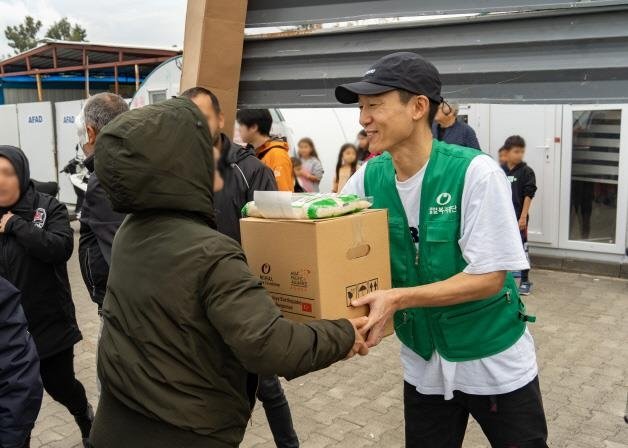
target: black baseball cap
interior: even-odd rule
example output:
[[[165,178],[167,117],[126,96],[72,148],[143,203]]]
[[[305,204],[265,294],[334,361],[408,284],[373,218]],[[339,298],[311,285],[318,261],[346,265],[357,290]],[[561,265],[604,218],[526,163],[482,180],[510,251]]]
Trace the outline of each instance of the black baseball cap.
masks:
[[[360,81],[341,85],[335,88],[335,96],[340,103],[349,104],[358,103],[358,95],[376,95],[395,90],[405,90],[414,94],[427,96],[431,100],[440,104],[443,100],[441,93],[441,82],[439,73],[434,65],[417,54],[410,52],[397,52],[379,59],[364,75]]]

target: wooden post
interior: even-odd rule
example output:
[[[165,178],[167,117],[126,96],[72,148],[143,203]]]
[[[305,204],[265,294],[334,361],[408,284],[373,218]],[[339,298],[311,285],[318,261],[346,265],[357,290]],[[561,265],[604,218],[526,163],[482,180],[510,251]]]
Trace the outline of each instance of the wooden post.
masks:
[[[90,90],[89,75],[90,77],[89,70],[89,57],[87,54],[85,57],[86,62],[85,65],[85,70],[84,74],[85,80],[85,97],[86,99],[90,97]]]
[[[57,50],[57,46],[53,46],[52,50],[53,64],[53,68],[58,68]]]
[[[140,84],[139,75],[139,68],[138,64],[136,64],[134,65],[135,71],[135,91],[137,92],[139,89]]]
[[[119,94],[119,90],[118,73],[118,67],[116,64],[114,67],[114,90],[115,94]]]
[[[244,38],[244,31],[248,2],[247,0],[188,0],[184,44],[185,52],[183,63],[180,92],[198,85],[209,89],[218,97],[225,116],[225,134],[232,136],[235,120]]]
[[[36,75],[36,81],[37,89],[38,101],[41,102],[43,101],[43,91],[41,79],[41,76],[39,72],[37,72]]]

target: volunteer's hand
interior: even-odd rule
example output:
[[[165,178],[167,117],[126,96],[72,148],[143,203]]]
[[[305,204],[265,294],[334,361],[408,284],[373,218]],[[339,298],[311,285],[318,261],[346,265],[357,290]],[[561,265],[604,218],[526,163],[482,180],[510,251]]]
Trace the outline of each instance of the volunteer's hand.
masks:
[[[366,344],[369,348],[378,345],[383,338],[383,333],[386,325],[397,310],[398,293],[395,289],[385,290],[376,291],[361,298],[351,300],[351,305],[355,307],[368,305],[370,309],[368,317],[368,323],[362,328],[362,332],[369,332]]]
[[[518,222],[520,230],[525,230],[525,229],[527,225],[527,217],[522,216],[519,220],[519,222]]]
[[[4,233],[5,231],[6,226],[8,222],[14,215],[9,211],[10,212],[5,213],[0,220],[0,233]]]
[[[362,329],[366,325],[368,321],[368,317],[364,316],[359,318],[349,319],[354,328],[355,332],[355,341],[353,346],[347,355],[345,359],[349,359],[358,354],[362,356],[366,355],[369,351],[364,339],[364,333]]]

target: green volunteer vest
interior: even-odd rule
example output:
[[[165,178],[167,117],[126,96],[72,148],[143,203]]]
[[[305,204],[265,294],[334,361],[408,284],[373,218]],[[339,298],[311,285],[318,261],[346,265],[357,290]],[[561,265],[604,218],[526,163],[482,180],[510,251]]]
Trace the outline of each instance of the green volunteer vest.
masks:
[[[393,288],[410,287],[428,284],[447,279],[463,271],[467,265],[458,243],[460,236],[462,196],[466,171],[472,160],[483,152],[434,140],[422,187],[419,220],[419,247],[418,252],[410,233],[407,218],[396,187],[396,174],[389,152],[368,162],[365,174],[365,194],[374,199],[374,208],[388,209],[389,219],[390,252]],[[435,349],[448,361],[465,361],[483,358],[499,353],[512,346],[524,333],[527,321],[534,321],[534,316],[527,316],[512,274],[507,274],[503,289],[496,295],[485,299],[451,306],[415,308],[398,311],[394,317],[395,332],[404,344],[427,361]]]

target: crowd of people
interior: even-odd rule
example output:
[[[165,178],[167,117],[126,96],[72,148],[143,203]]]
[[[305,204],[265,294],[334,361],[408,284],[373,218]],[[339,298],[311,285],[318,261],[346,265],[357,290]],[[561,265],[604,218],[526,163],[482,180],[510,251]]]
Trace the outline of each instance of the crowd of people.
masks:
[[[359,104],[362,127],[355,142],[340,147],[334,174],[333,191],[373,198],[375,208],[388,209],[393,289],[378,291],[352,301],[352,306],[370,306],[368,317],[298,323],[285,318],[248,267],[240,245],[239,217],[242,206],[259,190],[317,192],[324,172],[313,140],[302,138],[294,159],[285,140],[271,136],[272,116],[267,109],[240,110],[236,115],[243,147],[224,134],[225,120],[218,98],[204,87],[194,87],[165,102],[130,111],[123,98],[107,92],[90,97],[80,114],[78,136],[90,175],[80,218],[79,260],[83,279],[100,320],[97,366],[100,396],[95,415],[73,368],[73,346],[83,338],[77,324],[67,268],[75,243],[67,209],[52,196],[38,192],[30,178],[28,160],[19,148],[0,145],[0,317],[8,324],[0,326],[0,448],[27,448],[45,389],[53,399],[64,405],[77,422],[85,447],[238,447],[257,398],[262,402],[277,447],[299,447],[290,409],[278,377],[292,379],[358,354],[365,355],[381,341],[385,325],[392,319],[402,347],[406,447],[461,446],[470,414],[477,420],[493,446],[546,447],[547,433],[533,339],[526,326],[535,319],[527,314],[519,295],[529,293],[529,262],[524,250],[531,202],[536,190],[533,171],[523,161],[525,141],[517,135],[505,140],[501,166],[479,150],[473,129],[456,119],[457,107],[443,100],[438,69],[417,54],[402,52],[380,58],[359,82],[338,86],[334,92],[339,103]],[[510,272],[521,271],[521,286],[516,284]]]

